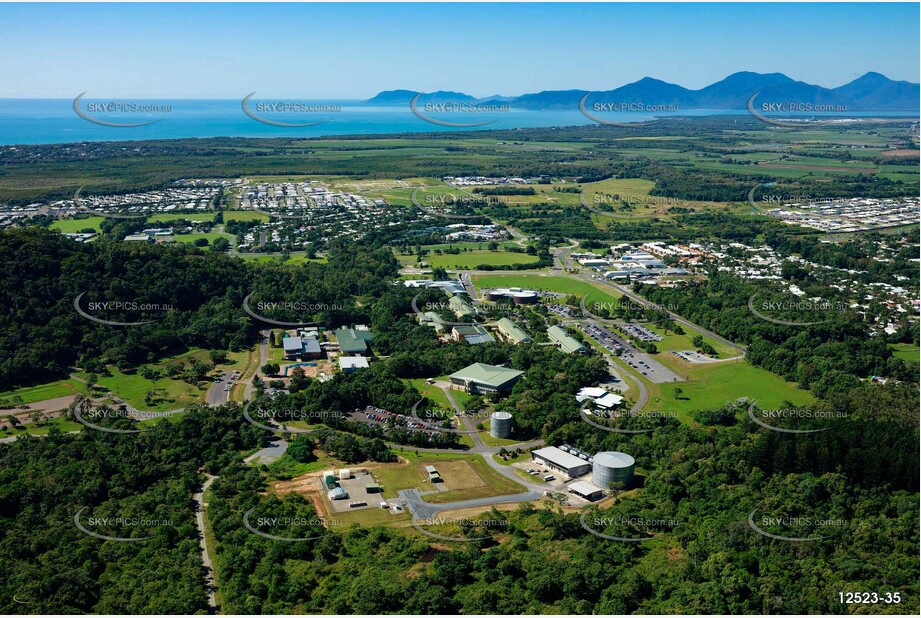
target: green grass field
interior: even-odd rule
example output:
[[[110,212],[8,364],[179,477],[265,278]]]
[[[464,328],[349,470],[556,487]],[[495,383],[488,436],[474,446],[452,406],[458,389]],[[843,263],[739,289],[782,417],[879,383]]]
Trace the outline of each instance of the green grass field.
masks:
[[[35,424],[28,423],[24,424],[22,430],[10,429],[0,429],[0,438],[10,437],[9,436],[26,434],[34,436],[44,436],[48,434],[52,427],[56,427],[61,431],[66,433],[71,432],[75,432],[84,430],[85,426],[79,423],[62,418],[54,418]]]
[[[100,232],[100,225],[104,218],[100,216],[93,216],[88,218],[78,219],[58,219],[51,224],[51,229],[58,230],[64,233],[77,233],[84,229],[92,229],[98,233]]]
[[[151,216],[147,219],[149,223],[155,223],[171,221],[179,219],[191,222],[208,222],[213,221],[217,213],[215,212],[200,212],[202,213],[178,214],[172,214],[162,213]]]
[[[138,373],[123,373],[113,365],[108,366],[111,376],[97,376],[97,384],[107,389],[114,395],[125,401],[134,408],[147,411],[168,411],[203,402],[212,382],[206,381],[196,385],[190,384],[182,380],[164,377],[152,381],[143,377]],[[196,349],[184,354],[166,359],[150,366],[161,370],[172,364],[183,362],[188,366],[193,359],[210,362],[207,350]],[[228,353],[228,363],[217,366],[212,373],[232,368],[243,369],[248,352]],[[149,403],[145,400],[149,391],[158,391],[160,401]],[[89,376],[85,373],[77,373],[83,380]]]
[[[921,361],[921,347],[913,344],[893,344],[890,346],[893,350],[893,355],[897,358],[908,361],[917,362]]]
[[[580,296],[587,295],[586,300],[587,305],[590,309],[593,303],[616,304],[620,294],[611,288],[602,288],[600,284],[593,284],[586,281],[566,277],[535,274],[536,275],[510,275],[476,275],[472,278],[476,289],[503,287],[517,287]]]
[[[480,433],[480,436],[485,445],[493,447],[506,447],[525,441],[519,438],[509,439],[501,439],[492,437],[489,432],[491,424],[491,419],[487,418],[481,420],[486,430]]]
[[[235,237],[231,234],[225,233],[210,232],[208,233],[199,233],[175,235],[171,238],[176,242],[186,244],[192,244],[197,240],[203,238],[208,240],[209,246],[218,238],[224,238],[233,245],[235,241]]]
[[[473,269],[481,265],[500,266],[518,264],[533,264],[539,261],[538,256],[525,253],[511,252],[501,250],[493,251],[484,248],[464,251],[458,254],[439,254],[432,252],[425,255],[422,261],[433,267],[439,267],[451,269]],[[417,263],[416,255],[397,254],[397,258],[403,266],[409,266]]]
[[[15,398],[18,403],[27,404],[35,403],[41,401],[63,397],[76,394],[86,394],[86,386],[77,380],[67,379],[31,387],[25,387],[0,393],[0,401],[10,401]]]
[[[685,334],[679,335],[670,331],[666,334],[664,329],[652,324],[644,324],[642,325],[663,337],[662,342],[655,342],[659,352],[656,358],[667,364],[669,360],[679,364],[681,361],[667,352],[674,350],[692,350],[696,349],[692,341],[695,335],[701,334],[705,342],[713,346],[718,353],[717,358],[726,358],[741,354],[737,350],[705,335],[682,325]]]
[[[224,221],[268,221],[270,217],[262,213],[251,211],[228,210],[223,213]]]
[[[684,372],[690,381],[655,385],[649,385],[650,401],[645,409],[666,412],[675,412],[685,423],[691,420],[690,413],[696,410],[714,409],[723,406],[726,402],[746,397],[757,401],[759,406],[766,408],[784,406],[786,401],[798,406],[806,405],[815,399],[812,394],[765,370],[752,366],[743,360],[724,363],[698,366]],[[680,399],[675,397],[675,389],[681,389]]]
[[[283,263],[291,265],[300,265],[308,262],[319,263],[327,263],[326,257],[319,257],[314,259],[308,260],[304,253],[290,254],[287,260],[284,261],[281,254],[238,254],[235,254],[235,256],[242,259],[259,263]]]
[[[453,409],[442,389],[434,385],[429,385],[423,377],[418,379],[404,379],[403,381],[410,384],[424,396],[433,402],[439,407],[443,409],[449,410]],[[451,393],[455,395],[464,393]],[[458,399],[459,404],[462,402]]]

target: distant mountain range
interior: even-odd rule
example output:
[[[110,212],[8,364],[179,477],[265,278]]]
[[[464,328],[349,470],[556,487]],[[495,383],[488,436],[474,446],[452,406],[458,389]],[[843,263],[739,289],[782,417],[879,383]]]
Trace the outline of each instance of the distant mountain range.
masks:
[[[754,105],[759,106],[763,103],[786,103],[845,106],[847,111],[918,111],[921,106],[921,92],[917,83],[892,80],[879,73],[869,72],[847,84],[831,89],[795,80],[781,73],[762,74],[751,72],[739,72],[699,90],[691,90],[675,84],[648,77],[612,90],[594,92],[587,102],[640,103],[647,105],[672,105],[679,110],[708,109],[744,110],[751,96],[760,93]],[[592,91],[580,90],[562,90],[558,91],[545,91],[517,96],[494,96],[478,98],[460,92],[440,91],[424,94],[418,102],[501,104],[515,108],[534,109],[575,109],[582,97]],[[363,103],[371,105],[407,105],[419,92],[410,90],[391,90],[382,92]]]

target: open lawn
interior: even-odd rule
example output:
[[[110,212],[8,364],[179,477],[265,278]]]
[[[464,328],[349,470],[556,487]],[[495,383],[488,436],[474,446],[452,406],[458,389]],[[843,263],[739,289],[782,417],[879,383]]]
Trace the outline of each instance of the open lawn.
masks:
[[[191,244],[200,239],[204,239],[208,240],[209,247],[216,240],[219,238],[223,238],[233,245],[235,241],[235,237],[233,235],[226,233],[211,232],[207,233],[199,233],[176,235],[172,236],[173,241],[176,242],[186,244]]]
[[[437,386],[428,384],[424,378],[418,379],[404,379],[403,381],[410,384],[424,396],[436,404],[440,408],[447,410],[454,410],[447,398],[442,389]]]
[[[643,326],[663,337],[662,341],[655,343],[659,352],[656,358],[667,365],[673,358],[678,364],[682,362],[673,355],[666,353],[673,350],[694,350],[693,337],[700,334],[705,342],[709,343],[718,353],[717,358],[723,358],[732,357],[740,354],[737,350],[689,328],[682,325],[680,327],[686,332],[682,335],[676,334],[670,330],[667,334],[664,329],[652,324],[644,323]]]
[[[666,412],[674,412],[684,422],[691,421],[691,411],[713,409],[723,406],[726,402],[745,397],[757,401],[759,406],[764,408],[781,407],[787,402],[795,406],[806,405],[814,399],[810,392],[800,389],[795,384],[786,382],[780,377],[765,370],[752,366],[743,360],[724,363],[696,366],[683,372],[690,380],[683,382],[660,384],[647,384],[650,391],[650,401],[645,409]],[[676,397],[676,389],[680,389],[680,394]]]
[[[483,248],[463,251],[457,254],[438,253],[432,252],[425,255],[422,260],[432,267],[440,267],[450,269],[474,269],[479,266],[484,265],[498,266],[518,264],[533,264],[539,261],[538,256],[524,253],[505,251],[501,249],[493,251]],[[410,266],[417,263],[416,255],[397,254],[398,259],[403,266]]]
[[[524,490],[521,486],[497,474],[477,455],[464,455],[421,453],[417,455],[396,452],[404,459],[398,463],[386,464],[376,464],[371,471],[383,488],[385,498],[396,498],[400,489],[418,488],[422,491],[433,491],[433,487],[424,471],[425,465],[433,465],[441,472],[448,483],[456,471],[457,462],[465,462],[463,469],[473,471],[465,473],[474,481],[478,480],[475,487],[438,492],[427,495],[424,500],[434,503],[441,503],[459,500],[518,493]]]
[[[223,213],[224,221],[268,221],[270,217],[262,213],[252,211],[228,210]]]
[[[893,350],[893,354],[896,358],[917,363],[921,360],[921,347],[913,344],[893,344],[890,346]]]
[[[473,456],[468,461],[473,470],[485,484],[476,488],[449,490],[426,496],[427,501],[433,503],[444,503],[463,500],[519,493],[524,490],[523,486],[497,474],[480,456]]]
[[[76,219],[72,218],[68,219],[59,219],[53,222],[50,227],[55,230],[59,230],[63,233],[77,233],[84,229],[92,229],[98,233],[100,232],[100,225],[104,218],[100,216],[91,216],[91,217]]]
[[[261,263],[283,263],[291,265],[300,265],[308,262],[321,263],[327,263],[326,257],[320,257],[312,259],[308,259],[305,254],[302,252],[289,254],[288,259],[284,260],[282,254],[255,254],[249,253],[245,254],[241,253],[235,254],[235,256],[246,260]]]
[[[97,375],[97,384],[137,409],[147,411],[168,411],[203,402],[211,383],[207,380],[197,384],[190,384],[180,379],[165,377],[167,366],[183,363],[188,367],[193,359],[210,363],[208,351],[198,349],[149,365],[163,376],[155,380],[144,378],[139,372],[123,373],[113,365],[107,366],[111,375],[105,376]],[[248,352],[227,353],[228,362],[217,366],[212,374],[228,369],[242,369]],[[89,378],[87,373],[77,373],[78,377]]]
[[[573,278],[537,274],[531,275],[513,274],[515,275],[474,275],[473,282],[476,289],[503,287],[519,287],[541,291],[545,291],[578,296],[588,295],[586,299],[587,306],[591,307],[593,303],[616,304],[617,300],[621,295],[613,289],[604,287],[600,284],[596,284]]]
[[[36,424],[30,423],[25,423],[22,430],[10,429],[0,429],[0,438],[5,438],[10,436],[26,434],[34,436],[43,436],[47,435],[52,427],[56,427],[61,431],[66,433],[71,432],[75,432],[85,430],[85,425],[59,417],[57,418],[42,421]]]
[[[193,222],[208,222],[213,221],[217,213],[215,212],[202,212],[200,213],[194,213],[186,214],[178,213],[172,214],[162,213],[151,216],[147,219],[148,223],[156,223],[177,220],[183,220]]]
[[[76,394],[86,394],[86,386],[79,381],[71,379],[67,379],[41,385],[21,388],[0,393],[0,402],[23,404],[30,404],[46,400],[58,398]]]

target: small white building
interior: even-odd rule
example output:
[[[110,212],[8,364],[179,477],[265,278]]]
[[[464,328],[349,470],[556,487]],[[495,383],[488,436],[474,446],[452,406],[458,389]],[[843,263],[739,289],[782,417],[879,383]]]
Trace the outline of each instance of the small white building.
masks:
[[[360,356],[340,356],[338,360],[340,368],[343,373],[352,373],[360,369],[367,369],[369,365],[367,358]]]

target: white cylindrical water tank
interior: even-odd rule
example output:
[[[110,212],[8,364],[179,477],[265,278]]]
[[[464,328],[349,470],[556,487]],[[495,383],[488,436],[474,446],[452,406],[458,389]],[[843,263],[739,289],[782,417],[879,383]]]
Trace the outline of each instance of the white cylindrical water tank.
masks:
[[[503,411],[491,413],[490,422],[490,434],[493,438],[502,439],[506,439],[510,438],[512,423],[512,417],[511,413]]]

